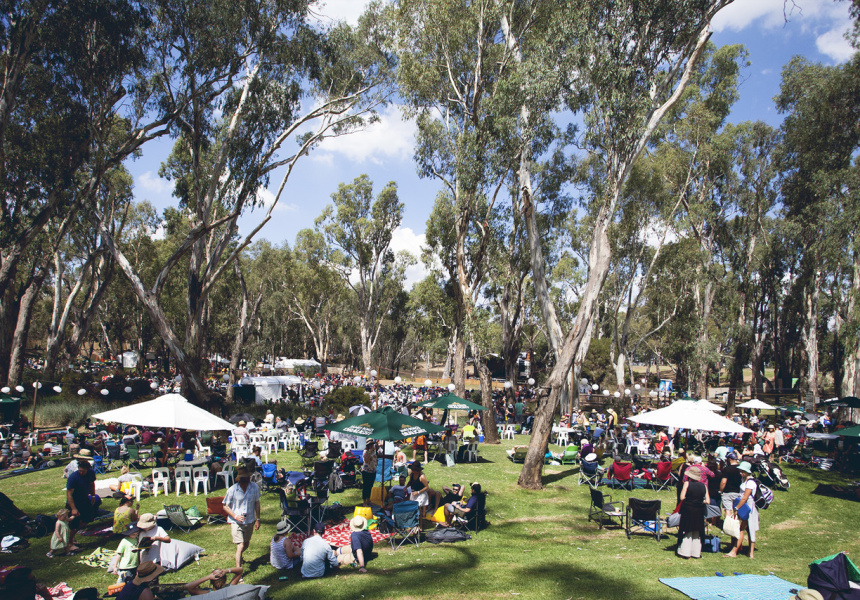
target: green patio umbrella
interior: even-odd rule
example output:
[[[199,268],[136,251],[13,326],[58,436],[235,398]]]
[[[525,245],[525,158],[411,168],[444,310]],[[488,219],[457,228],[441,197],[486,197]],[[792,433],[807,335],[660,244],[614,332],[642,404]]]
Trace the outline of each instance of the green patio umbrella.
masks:
[[[855,408],[860,408],[860,398],[853,396],[849,396],[841,398],[822,402],[822,406],[823,405],[840,408],[842,407]]]
[[[839,430],[832,432],[836,435],[841,436],[856,437],[860,437],[860,425],[855,425],[855,426]]]
[[[441,396],[417,403],[416,406],[442,410],[460,410],[464,411],[475,410],[487,410],[483,406],[464,399],[452,393],[447,393]]]
[[[417,436],[444,431],[445,427],[404,415],[388,405],[368,413],[340,421],[327,426],[328,430],[341,433],[387,441],[395,441]],[[383,456],[382,466],[383,484],[385,479],[385,460]]]

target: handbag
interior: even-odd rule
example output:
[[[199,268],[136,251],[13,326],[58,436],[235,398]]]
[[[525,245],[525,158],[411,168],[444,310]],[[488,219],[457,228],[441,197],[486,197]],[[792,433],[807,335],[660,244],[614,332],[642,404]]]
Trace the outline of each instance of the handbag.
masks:
[[[667,527],[674,528],[680,525],[681,516],[680,511],[676,513],[671,513],[667,519]]]
[[[724,520],[723,525],[723,532],[733,538],[739,538],[741,531],[740,524],[740,520],[736,516],[732,515],[728,515]]]

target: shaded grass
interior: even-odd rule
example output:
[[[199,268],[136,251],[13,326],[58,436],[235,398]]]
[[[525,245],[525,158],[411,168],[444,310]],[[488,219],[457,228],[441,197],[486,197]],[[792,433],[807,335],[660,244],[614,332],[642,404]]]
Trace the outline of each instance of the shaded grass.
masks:
[[[427,543],[392,553],[388,545],[377,545],[378,558],[372,562],[367,576],[347,567],[340,574],[320,580],[280,582],[268,562],[268,543],[281,514],[275,494],[264,494],[261,530],[256,533],[246,557],[251,567],[245,578],[247,582],[271,585],[270,598],[298,597],[312,599],[376,597],[397,598],[495,598],[519,595],[525,598],[681,598],[685,597],[658,582],[659,577],[710,576],[716,571],[761,574],[772,573],[800,585],[806,582],[809,561],[842,550],[860,553],[860,524],[852,502],[810,494],[818,483],[845,483],[844,479],[833,473],[797,467],[784,467],[793,487],[787,492],[777,492],[773,505],[762,513],[756,559],[726,559],[720,554],[706,554],[700,561],[684,561],[674,556],[675,536],[659,541],[639,533],[629,540],[619,528],[599,528],[586,520],[589,501],[588,487],[577,485],[578,469],[568,466],[547,466],[544,491],[526,491],[515,486],[521,467],[508,461],[503,450],[526,441],[522,437],[495,447],[481,446],[482,462],[446,468],[437,463],[429,465],[426,471],[432,487],[479,481],[489,493],[487,504],[490,527],[467,542],[437,546]],[[64,580],[75,589],[93,584],[103,591],[115,577],[76,563],[79,557],[47,559],[48,538],[33,539],[30,548],[14,555],[0,555],[0,564],[25,564],[34,567],[40,580],[52,584]],[[0,489],[29,514],[54,512],[63,505],[63,480],[56,469],[0,481]],[[163,583],[185,582],[232,563],[234,551],[226,525],[201,526],[190,533],[172,532],[177,537],[202,546],[208,551],[201,561],[162,578]],[[675,506],[675,492],[606,490],[616,500],[631,497],[662,499],[664,514]],[[204,497],[171,494],[167,502],[196,507],[205,514]],[[87,554],[100,545],[113,549],[119,541],[79,537]],[[141,512],[157,512],[165,502],[163,496],[142,498]],[[348,507],[360,501],[358,489],[330,497]],[[299,463],[296,453],[280,453],[276,456],[279,466],[296,467]],[[108,498],[104,505],[111,509],[117,504]],[[212,493],[222,496],[223,488]]]

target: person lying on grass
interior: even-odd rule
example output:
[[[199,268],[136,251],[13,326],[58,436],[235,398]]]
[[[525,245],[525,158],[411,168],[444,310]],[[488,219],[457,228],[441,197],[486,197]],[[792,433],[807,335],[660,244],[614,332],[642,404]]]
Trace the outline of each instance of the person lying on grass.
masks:
[[[191,595],[202,595],[222,588],[226,585],[236,585],[243,582],[242,577],[243,571],[242,567],[233,567],[225,569],[214,569],[210,574],[185,585],[185,590]],[[211,589],[200,587],[207,582],[211,582]],[[227,584],[227,576],[231,573],[233,576],[229,584]]]

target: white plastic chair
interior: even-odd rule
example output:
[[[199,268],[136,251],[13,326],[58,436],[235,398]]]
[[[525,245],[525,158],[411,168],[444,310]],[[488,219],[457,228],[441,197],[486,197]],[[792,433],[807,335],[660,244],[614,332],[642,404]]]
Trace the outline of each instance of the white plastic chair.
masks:
[[[285,432],[281,432],[281,433],[278,439],[278,446],[283,448],[284,452],[288,450],[290,446],[289,438],[289,434]]]
[[[244,458],[250,456],[250,446],[243,444],[233,444],[232,449],[236,455],[236,460],[240,461]]]
[[[193,468],[194,495],[198,496],[198,488],[202,483],[204,494],[209,495],[209,476],[210,474],[208,466],[201,466]]]
[[[566,446],[570,443],[569,440],[569,433],[565,431],[560,431],[557,435],[556,444],[560,446]]]
[[[288,432],[288,441],[289,449],[292,450],[298,448],[300,444],[300,437],[298,431],[293,429]]]
[[[267,448],[268,452],[272,452],[276,453],[278,449],[279,437],[279,433],[271,432],[266,435],[264,445]]]
[[[507,439],[514,440],[515,438],[515,425],[507,425],[504,430],[503,439]]]
[[[470,442],[466,447],[464,454],[464,460],[468,462],[477,462],[477,442]]]
[[[186,494],[191,494],[192,469],[188,467],[177,467],[175,470],[175,475],[176,495],[179,496],[182,485],[185,485]]]
[[[170,477],[168,468],[159,467],[152,470],[153,484],[153,493],[156,498],[159,492],[159,488],[163,486],[164,495],[169,495],[170,487]]]
[[[225,463],[223,470],[217,473],[215,477],[222,477],[224,481],[225,488],[229,488],[234,483],[235,473],[235,462],[230,461]]]
[[[211,456],[211,446],[203,446],[199,438],[196,438],[196,447],[194,453],[195,457],[203,456],[207,457]]]
[[[342,449],[345,451],[351,451],[356,449],[356,442],[353,440],[343,440],[342,445]]]

